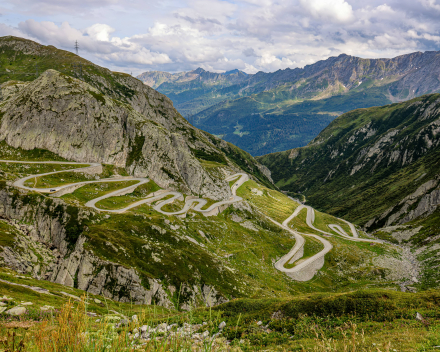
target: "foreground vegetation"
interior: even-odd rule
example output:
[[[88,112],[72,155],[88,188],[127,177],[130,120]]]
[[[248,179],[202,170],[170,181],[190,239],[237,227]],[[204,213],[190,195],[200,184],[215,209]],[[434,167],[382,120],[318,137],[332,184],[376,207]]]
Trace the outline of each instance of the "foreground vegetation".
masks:
[[[55,284],[18,276],[11,272],[2,271],[0,276],[16,283],[37,284],[48,289],[53,296],[37,293],[29,289],[0,282],[0,300],[10,306],[19,301],[34,302],[23,315],[15,316],[0,313],[0,351],[136,351],[351,351],[435,351],[440,342],[440,295],[438,291],[428,291],[421,293],[402,293],[380,290],[366,290],[340,294],[312,294],[273,299],[237,299],[212,308],[191,308],[187,311],[168,310],[161,307],[125,304],[112,301],[99,296],[84,295],[74,298],[62,296],[58,292],[67,290],[73,294],[80,294],[79,290],[74,290]],[[44,311],[39,307],[51,307]]]

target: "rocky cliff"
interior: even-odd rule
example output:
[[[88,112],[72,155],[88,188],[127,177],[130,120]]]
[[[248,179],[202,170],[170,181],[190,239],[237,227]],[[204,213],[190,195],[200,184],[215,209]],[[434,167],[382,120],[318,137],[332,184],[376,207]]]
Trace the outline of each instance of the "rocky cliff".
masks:
[[[239,170],[241,160],[234,160],[232,155],[226,156],[224,151],[213,144],[216,138],[206,134],[193,127],[175,110],[171,101],[165,96],[150,88],[131,76],[109,71],[68,53],[52,47],[45,47],[34,42],[12,37],[2,37],[0,41],[0,55],[10,55],[11,66],[28,62],[30,57],[37,57],[41,67],[57,67],[45,71],[37,77],[22,76],[26,81],[11,80],[2,85],[1,92],[0,114],[1,118],[0,139],[15,147],[21,147],[25,149],[41,148],[49,150],[71,160],[108,163],[127,168],[130,173],[137,176],[148,176],[162,187],[179,189],[187,193],[200,193],[212,199],[223,199],[230,196],[229,186],[223,180],[226,174]],[[247,173],[255,171],[263,182],[270,183],[269,179],[259,171],[261,166],[249,155],[246,159]],[[215,171],[212,166],[204,167],[206,161],[218,163]],[[78,59],[73,69],[68,68],[68,62]],[[225,145],[226,150],[237,148]],[[81,72],[76,68],[81,64]]]

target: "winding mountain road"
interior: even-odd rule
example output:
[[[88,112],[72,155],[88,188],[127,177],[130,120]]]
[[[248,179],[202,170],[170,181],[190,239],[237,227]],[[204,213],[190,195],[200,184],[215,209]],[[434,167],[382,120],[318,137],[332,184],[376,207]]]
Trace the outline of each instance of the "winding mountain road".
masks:
[[[239,178],[231,188],[232,197],[227,200],[220,201],[213,204],[206,209],[201,209],[206,205],[208,201],[202,198],[195,198],[187,199],[182,209],[176,212],[166,212],[161,208],[177,199],[184,199],[183,194],[179,192],[166,190],[162,190],[149,194],[145,198],[120,209],[100,209],[95,205],[100,201],[108,198],[131,193],[138,187],[150,181],[148,178],[124,177],[125,176],[116,177],[72,183],[65,185],[46,188],[40,188],[30,187],[25,185],[26,181],[39,177],[68,172],[83,172],[92,171],[103,166],[99,163],[85,163],[54,161],[30,161],[0,160],[0,162],[8,163],[31,164],[48,164],[71,165],[78,166],[71,169],[62,170],[26,176],[15,181],[12,185],[18,188],[30,191],[36,191],[42,193],[49,193],[53,196],[58,196],[73,192],[75,190],[87,184],[109,182],[132,181],[139,181],[135,184],[103,195],[89,201],[84,205],[99,211],[103,211],[113,213],[122,213],[146,203],[151,203],[171,195],[172,197],[156,204],[153,209],[165,215],[179,215],[187,213],[191,209],[207,216],[215,215],[219,213],[222,207],[242,200],[242,198],[236,195],[237,189],[245,182],[249,180],[249,176],[244,173],[239,173],[229,176],[224,180],[229,181]]]
[[[306,223],[311,229],[329,236],[334,236],[334,234],[320,230],[313,225],[315,218],[315,212],[312,207],[300,204],[295,210],[285,221],[281,224],[274,220],[269,218],[274,223],[293,234],[295,238],[295,244],[289,252],[278,260],[274,265],[276,269],[285,273],[292,278],[298,281],[308,281],[315,275],[317,271],[323,267],[325,256],[333,247],[329,241],[315,234],[303,234],[290,228],[288,225],[303,209],[307,209]],[[360,241],[382,243],[384,242],[379,240],[360,239],[354,225],[342,219],[337,219],[346,223],[350,227],[353,237],[349,236],[340,225],[334,224],[328,225],[331,230],[348,240],[355,241]],[[309,258],[303,259],[305,240],[303,236],[313,237],[319,241],[324,245],[323,249]],[[296,263],[294,267],[285,267]]]
[[[121,209],[101,209],[95,205],[105,199],[131,193],[138,187],[151,181],[147,178],[142,178],[117,176],[109,178],[78,182],[49,188],[35,188],[24,185],[28,180],[49,175],[68,172],[83,172],[96,173],[103,168],[100,163],[84,163],[53,161],[22,161],[0,160],[5,163],[38,164],[59,164],[77,166],[69,169],[32,175],[21,178],[14,182],[13,186],[21,189],[43,193],[47,193],[55,197],[70,193],[87,184],[107,182],[138,181],[137,183],[109,193],[89,201],[84,205],[99,211],[114,213],[123,213],[142,204],[150,204],[163,198],[171,196],[153,206],[153,209],[165,215],[184,215],[191,209],[207,216],[216,215],[223,210],[223,207],[242,200],[236,193],[238,188],[251,178],[245,173],[239,173],[229,176],[224,180],[229,181],[236,180],[231,187],[232,195],[229,199],[217,202],[204,209],[208,201],[202,198],[188,197],[184,198],[183,194],[177,191],[161,190],[151,193],[144,198]],[[324,231],[314,226],[315,210],[309,206],[300,204],[295,210],[282,224],[264,214],[266,218],[281,228],[292,234],[295,239],[295,243],[291,250],[277,261],[273,266],[278,270],[285,273],[292,278],[298,281],[309,281],[323,267],[325,256],[333,247],[329,241],[315,234],[304,234],[290,228],[289,224],[303,209],[307,210],[306,222],[308,227],[321,234],[328,236],[340,236],[351,241],[384,242],[379,240],[361,239],[352,223],[342,219],[337,219],[349,225],[352,237],[338,224],[331,224],[327,225],[334,233]],[[321,251],[307,258],[304,258],[304,249],[306,241],[304,237],[313,237],[325,246]],[[176,200],[186,200],[181,210],[173,212],[162,211],[162,207]]]

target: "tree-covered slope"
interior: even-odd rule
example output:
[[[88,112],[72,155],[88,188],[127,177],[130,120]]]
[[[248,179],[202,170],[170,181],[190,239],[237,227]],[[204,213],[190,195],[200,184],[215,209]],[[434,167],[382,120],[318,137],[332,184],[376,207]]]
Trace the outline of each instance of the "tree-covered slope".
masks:
[[[185,115],[196,113],[192,118],[196,126],[231,142],[254,155],[260,155],[306,145],[336,116],[357,108],[364,108],[408,100],[424,94],[439,92],[440,85],[437,79],[440,69],[440,58],[437,52],[417,52],[390,59],[365,59],[344,55],[330,58],[302,68],[280,70],[272,73],[261,72],[248,76],[240,82],[231,83],[228,88],[204,91],[200,86],[194,87],[188,82],[178,87],[172,83],[163,83],[156,88],[171,98],[180,112],[185,111]],[[204,103],[197,106],[196,100]]]

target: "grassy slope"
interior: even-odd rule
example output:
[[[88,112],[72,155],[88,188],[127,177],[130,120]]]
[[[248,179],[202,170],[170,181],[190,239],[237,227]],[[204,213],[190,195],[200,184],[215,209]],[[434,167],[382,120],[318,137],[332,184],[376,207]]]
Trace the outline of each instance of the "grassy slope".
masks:
[[[394,257],[400,256],[393,247],[385,244],[375,246],[371,246],[367,243],[352,242],[336,236],[326,238],[335,247],[325,257],[325,265],[310,282],[295,283],[294,288],[300,292],[314,292],[319,291],[342,292],[367,286],[384,287],[394,286],[396,282],[392,283],[384,278],[388,269],[380,268],[373,263],[375,257],[383,255]],[[281,223],[291,215],[298,205],[296,202],[279,192],[268,189],[250,180],[237,190],[237,194],[247,200],[247,202],[264,214]],[[306,223],[306,210],[304,209],[288,225],[303,234],[322,234],[308,227]],[[350,234],[346,224],[330,215],[315,211],[315,222],[318,228],[325,228],[324,224],[340,224]],[[320,251],[321,245],[317,243],[311,238],[306,236],[305,256],[311,256]],[[295,243],[292,239],[291,246]],[[326,232],[331,232],[328,228]],[[307,244],[308,240],[312,242]]]
[[[286,219],[298,205],[288,197],[253,181],[249,181],[239,188],[238,194],[247,200],[252,206],[252,210],[241,210],[230,207],[218,216],[206,218],[201,214],[191,211],[186,218],[166,217],[152,210],[150,206],[144,205],[123,214],[94,214],[90,219],[81,221],[80,228],[88,228],[83,234],[89,239],[86,246],[102,258],[137,268],[141,276],[158,278],[167,284],[179,287],[182,282],[195,282],[199,276],[206,284],[214,285],[227,297],[251,296],[256,297],[284,296],[288,293],[313,291],[339,291],[352,287],[360,287],[377,280],[371,272],[375,267],[360,276],[360,281],[347,280],[343,278],[347,272],[356,272],[359,258],[364,257],[364,261],[371,261],[376,254],[368,247],[361,249],[358,244],[332,239],[335,246],[340,246],[343,251],[327,255],[325,268],[312,283],[293,282],[272,267],[273,260],[282,256],[294,245],[294,241],[289,234],[273,224],[258,213],[256,209],[280,222]],[[123,182],[115,184],[94,184],[78,189],[72,194],[62,196],[74,209],[87,201],[116,188],[123,187]],[[129,195],[116,197],[118,203],[128,204],[143,198],[151,191],[157,190],[157,186],[148,184]],[[44,196],[30,193],[25,201],[32,204],[48,202]],[[305,226],[305,213],[290,223],[293,228],[303,226],[305,232],[313,232]],[[67,239],[74,243],[79,233],[73,232]],[[180,210],[182,204],[174,204],[169,210]],[[318,251],[318,247],[311,245],[310,255]],[[262,192],[263,196],[258,196],[253,193],[252,188]],[[108,175],[112,171],[110,166],[106,166],[104,172]],[[325,220],[317,213],[317,224]],[[387,281],[378,284],[383,287],[393,283]],[[121,256],[119,248],[124,248],[126,256]],[[188,240],[186,236],[193,238],[200,246]],[[244,222],[251,222],[253,229],[249,227]],[[338,223],[336,219],[330,217],[333,223]],[[237,223],[236,216],[242,217]]]
[[[296,157],[289,158],[291,151],[264,156],[260,160],[270,168],[277,185],[282,189],[294,192],[302,192],[310,204],[324,211],[347,219],[361,225],[376,219],[369,229],[379,229],[385,225],[388,218],[402,209],[403,205],[398,205],[403,199],[428,181],[437,179],[440,156],[436,135],[429,126],[438,118],[437,112],[439,95],[435,94],[421,97],[408,102],[376,108],[356,110],[337,119],[308,146],[293,151]],[[439,230],[437,224],[439,220],[439,212],[435,210],[432,214],[426,213],[401,227],[396,232],[414,229],[420,231],[410,239],[403,242],[418,250],[414,252],[423,263],[421,282],[416,286],[420,288],[437,287],[440,280],[440,276],[436,268],[439,264],[437,251]],[[392,142],[380,145],[380,154],[376,153],[354,175],[350,175],[355,165],[362,163],[361,154],[373,146],[391,130],[399,131]],[[393,221],[398,221],[421,203],[423,193],[404,213]],[[380,238],[397,243],[390,233],[382,230],[374,234]],[[406,152],[411,158],[411,162],[402,165],[402,156]],[[390,154],[400,152],[400,157],[395,162],[390,162]],[[373,136],[366,137],[366,131],[377,130]],[[423,118],[425,111],[434,113]],[[350,138],[360,142],[349,142]],[[330,171],[334,171],[331,177],[328,177]],[[388,215],[381,216],[388,210]],[[365,129],[366,124],[371,127]]]
[[[81,223],[89,229],[83,234],[88,237],[87,247],[103,258],[136,268],[143,277],[156,277],[167,283],[178,286],[180,282],[191,282],[196,274],[201,276],[207,284],[216,284],[224,294],[236,297],[251,297],[252,299],[237,299],[216,308],[214,314],[202,309],[191,313],[191,322],[214,321],[213,326],[223,319],[228,323],[223,335],[237,345],[242,339],[250,350],[266,348],[281,348],[292,350],[300,348],[313,349],[330,337],[341,346],[348,343],[342,333],[351,324],[357,324],[357,331],[365,330],[365,341],[358,337],[359,346],[371,346],[373,342],[380,346],[389,342],[399,350],[411,351],[422,344],[435,344],[435,331],[428,331],[412,318],[417,310],[434,322],[438,317],[438,293],[431,292],[414,295],[376,290],[340,294],[345,291],[357,290],[367,287],[396,287],[388,280],[384,280],[385,270],[373,265],[371,260],[377,255],[397,255],[392,247],[356,243],[337,238],[328,238],[335,248],[327,256],[324,268],[312,281],[303,283],[293,282],[273,268],[273,259],[285,254],[294,243],[288,234],[252,211],[230,207],[218,216],[207,218],[192,212],[184,219],[174,217],[166,218],[146,206],[137,208],[130,213],[106,216],[98,215]],[[249,180],[238,191],[252,206],[282,222],[298,206],[289,197]],[[47,304],[58,307],[67,300],[58,294],[61,290],[80,296],[82,291],[43,281],[13,277],[2,271],[0,278],[47,288],[56,295],[49,298],[25,289],[0,283],[0,295],[5,294],[20,300],[34,302],[35,308]],[[181,323],[190,319],[184,313],[168,312],[160,309],[153,317],[157,323],[163,321]],[[109,302],[109,307],[128,315],[152,308]],[[332,216],[316,212],[316,223],[337,222]],[[28,194],[28,202],[37,204],[45,202],[45,196]],[[105,315],[107,308],[92,302],[89,309]],[[269,325],[271,333],[264,332],[255,324],[258,319]],[[304,226],[305,218],[303,213],[299,220],[292,221],[291,227]],[[319,250],[312,242],[306,249],[306,255],[311,255]],[[250,230],[240,224],[245,220],[251,222],[258,230]],[[80,194],[84,202],[94,195],[86,191]],[[5,224],[0,230],[4,234],[11,232]],[[270,318],[275,312],[284,318],[278,320]],[[185,236],[189,236],[202,245],[185,240]],[[31,315],[42,319],[36,308]],[[172,231],[166,226],[165,219],[174,226]],[[258,197],[253,189],[261,191],[262,195]],[[123,248],[126,255],[122,257],[119,249]],[[316,339],[317,328],[321,333]],[[310,294],[317,291],[328,293]],[[238,215],[242,220],[236,223]]]
[[[435,291],[414,294],[393,292],[381,290],[371,290],[339,294],[306,294],[278,299],[237,299],[209,310],[204,308],[186,312],[168,311],[159,307],[122,304],[97,296],[89,297],[89,304],[86,309],[107,317],[110,308],[128,316],[137,313],[140,319],[139,324],[130,324],[128,331],[144,324],[155,326],[163,322],[180,326],[184,323],[197,324],[207,322],[205,328],[214,334],[220,321],[226,321],[226,327],[220,335],[230,341],[232,346],[241,351],[271,350],[308,351],[353,351],[353,343],[358,351],[396,350],[401,351],[431,351],[439,342],[439,293]],[[7,305],[13,306],[20,301],[33,302],[34,306],[28,307],[28,314],[19,318],[22,323],[33,319],[33,324],[48,319],[51,330],[56,329],[56,323],[50,314],[41,314],[38,308],[44,305],[50,305],[58,309],[65,305],[68,298],[59,294],[62,290],[80,296],[80,291],[55,284],[28,278],[15,277],[13,273],[0,269],[0,278],[9,281],[47,288],[54,296],[36,293],[26,288],[0,283],[0,295],[10,296],[15,300]],[[0,333],[5,336],[10,325],[14,327],[19,339],[24,335],[28,336],[28,350],[42,352],[38,349],[32,349],[32,338],[37,335],[33,331],[45,332],[37,326],[31,328],[30,333],[14,324],[18,319],[12,319],[0,314]],[[104,327],[99,324],[93,323],[97,318],[82,318],[89,333]],[[424,324],[414,319],[417,311],[428,321]],[[75,301],[71,302],[75,312],[82,306]],[[122,335],[126,329],[118,329],[114,332]],[[95,304],[94,298],[100,299],[104,304]],[[109,347],[110,352],[119,350]],[[262,321],[262,325],[258,326],[256,321]],[[107,339],[110,347],[112,340]],[[53,314],[57,317],[58,311]]]
[[[427,149],[422,141],[417,144],[408,145],[406,138],[416,137],[419,130],[436,119],[436,115],[422,121],[420,117],[422,113],[416,112],[419,103],[428,106],[439,98],[439,95],[430,95],[417,98],[408,102],[375,108],[356,110],[340,117],[331,124],[316,139],[317,143],[312,143],[306,147],[297,149],[298,157],[289,158],[291,151],[266,155],[258,159],[264,164],[268,166],[276,183],[281,189],[292,192],[300,192],[306,195],[308,202],[319,209],[348,219],[357,223],[362,224],[382,213],[428,180],[432,179],[436,173],[440,153],[437,148]],[[391,152],[396,149],[400,151],[404,148],[413,149],[415,153],[412,163],[401,166],[398,162],[388,164],[388,159],[378,159],[374,157],[361,169],[352,176],[350,174],[362,150],[371,147],[391,129],[397,129],[399,132],[391,145],[382,146],[384,153]],[[365,133],[359,133],[356,138],[358,142],[353,143],[347,142],[358,131],[371,122],[370,129],[378,131],[372,136],[364,139]],[[324,182],[330,171],[334,171],[333,175]],[[337,157],[331,155],[333,151],[338,151]],[[374,172],[370,172],[374,166]]]

